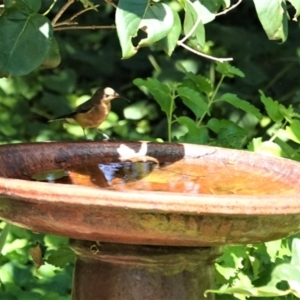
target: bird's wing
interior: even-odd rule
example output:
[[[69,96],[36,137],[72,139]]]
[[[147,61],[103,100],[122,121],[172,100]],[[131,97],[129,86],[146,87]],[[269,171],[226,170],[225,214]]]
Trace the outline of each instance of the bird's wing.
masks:
[[[85,113],[91,110],[94,106],[93,102],[91,100],[91,99],[87,101],[78,106],[75,111],[74,114],[81,113]]]

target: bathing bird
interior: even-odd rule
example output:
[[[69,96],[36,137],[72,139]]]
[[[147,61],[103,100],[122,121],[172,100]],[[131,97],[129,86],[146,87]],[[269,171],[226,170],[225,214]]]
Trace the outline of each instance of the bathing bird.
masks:
[[[80,105],[72,112],[68,114],[57,117],[49,121],[49,122],[61,120],[65,120],[70,123],[77,124],[81,126],[83,130],[84,136],[86,139],[86,135],[85,128],[93,128],[97,129],[106,119],[111,109],[111,101],[116,98],[120,98],[119,94],[109,87],[102,89],[98,89],[90,99]]]

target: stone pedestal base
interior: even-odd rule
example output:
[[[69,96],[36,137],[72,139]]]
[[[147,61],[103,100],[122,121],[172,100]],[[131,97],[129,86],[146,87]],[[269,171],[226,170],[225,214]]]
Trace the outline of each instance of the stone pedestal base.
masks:
[[[77,255],[74,272],[73,283],[72,300],[189,300],[214,299],[214,295],[209,293],[206,299],[203,294],[206,289],[212,288],[214,280],[214,261],[221,253],[221,249],[217,247],[209,248],[176,247],[158,246],[130,245],[92,242],[88,241],[70,240],[70,245]]]

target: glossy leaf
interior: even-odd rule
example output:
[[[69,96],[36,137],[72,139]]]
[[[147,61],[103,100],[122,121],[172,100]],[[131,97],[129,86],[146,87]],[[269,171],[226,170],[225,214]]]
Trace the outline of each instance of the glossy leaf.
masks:
[[[117,32],[120,43],[122,50],[122,58],[128,58],[132,56],[136,53],[136,49],[132,43],[132,38],[136,36],[142,19],[146,12],[148,5],[148,0],[120,0],[117,7],[115,21],[116,19]]]
[[[163,3],[154,3],[148,6],[148,2],[130,1],[131,2],[125,1],[120,1],[116,14],[116,18],[117,30],[122,50],[122,54],[123,58],[128,58],[136,53],[140,47],[149,46],[167,36],[167,35],[171,30],[174,23],[174,16],[171,8],[167,5]],[[139,29],[142,29],[148,36],[140,41],[137,46],[133,46],[131,38],[136,36]]]
[[[253,115],[258,119],[262,119],[262,115],[258,109],[247,101],[241,99],[235,95],[230,93],[226,93],[220,97],[220,100],[227,101],[225,102],[229,103],[237,108],[238,108],[244,111]]]
[[[222,62],[224,63],[217,62],[216,71],[227,77],[232,78],[236,76],[243,77],[245,77],[245,74],[239,69],[231,65],[227,62]]]
[[[177,45],[177,42],[180,36],[182,30],[181,21],[177,12],[173,11],[172,10],[173,14],[174,22],[172,27],[170,31],[168,33],[166,37],[159,41],[159,43],[164,51],[170,56],[171,56],[173,52]]]
[[[147,34],[147,38],[142,39],[139,43],[137,47],[149,46],[167,36],[173,26],[174,22],[174,17],[172,9],[167,5],[163,3],[156,3],[158,4],[153,4],[149,6],[140,24],[140,28],[144,28],[144,29]]]
[[[51,24],[47,18],[39,14],[30,11],[25,5],[16,4],[5,10],[5,11],[0,17],[0,41],[1,39],[0,50],[1,54],[0,59],[0,72],[8,76],[17,76],[26,75],[38,67],[44,62],[48,55],[52,42],[53,33]]]
[[[146,80],[138,78],[133,81],[134,84],[141,87],[142,86],[146,87],[153,96],[160,106],[162,110],[163,111],[169,116],[171,115],[175,108],[175,104],[174,104],[171,96],[170,91],[167,85],[161,83],[156,79],[149,78]]]
[[[260,21],[267,35],[270,40],[280,40],[281,38],[282,42],[286,41],[288,32],[287,22],[288,18],[288,14],[286,9],[286,5],[285,1],[279,0],[253,0],[255,5],[256,11],[258,15]]]
[[[201,20],[201,15],[200,17],[201,9],[200,10],[201,3],[198,1],[192,2],[188,0],[186,2],[186,9],[184,23],[184,34],[186,35],[190,34],[191,30],[193,29],[193,33],[191,35],[189,39],[189,41],[192,45],[194,48],[198,48],[201,49],[204,47],[205,43],[205,31],[204,26]],[[197,22],[199,22],[197,27],[194,30],[193,28],[195,24]]]

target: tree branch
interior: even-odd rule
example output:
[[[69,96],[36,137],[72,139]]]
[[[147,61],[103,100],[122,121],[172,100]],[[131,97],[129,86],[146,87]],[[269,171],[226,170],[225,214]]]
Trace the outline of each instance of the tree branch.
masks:
[[[109,25],[99,26],[95,25],[87,26],[78,26],[74,25],[76,26],[68,26],[54,27],[54,31],[71,30],[88,30],[105,29],[114,29],[117,27],[114,25]]]
[[[219,58],[208,55],[193,49],[193,48],[190,47],[180,41],[179,41],[176,43],[180,46],[181,46],[191,52],[198,55],[212,60],[217,61],[222,63],[226,61],[231,61],[234,59],[232,58]]]
[[[239,0],[238,2],[227,9],[219,13],[215,14],[215,16],[217,16],[222,15],[227,13],[231,10],[237,7],[242,1],[243,0]]]
[[[53,19],[52,22],[52,26],[54,27],[58,20],[63,14],[71,4],[73,4],[75,0],[68,0],[68,1],[59,11]]]

